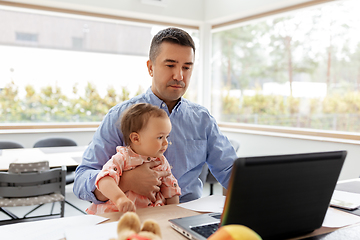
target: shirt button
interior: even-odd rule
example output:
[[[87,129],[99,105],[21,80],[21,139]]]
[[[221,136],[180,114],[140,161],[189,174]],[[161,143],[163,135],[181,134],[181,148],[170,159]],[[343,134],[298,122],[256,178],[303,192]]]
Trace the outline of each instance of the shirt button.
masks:
[[[114,167],[114,171],[117,171],[117,169],[118,168]]]
[[[165,103],[162,103],[162,107],[165,107]]]
[[[149,158],[148,156],[147,160],[151,160],[150,156]]]

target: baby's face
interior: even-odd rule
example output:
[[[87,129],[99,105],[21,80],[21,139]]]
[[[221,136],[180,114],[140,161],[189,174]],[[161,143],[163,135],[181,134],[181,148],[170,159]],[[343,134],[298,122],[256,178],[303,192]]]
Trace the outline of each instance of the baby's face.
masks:
[[[140,144],[137,149],[137,153],[144,156],[157,157],[162,156],[168,147],[168,143],[167,139],[171,130],[171,123],[169,117],[150,117],[145,127],[139,132],[140,140]]]

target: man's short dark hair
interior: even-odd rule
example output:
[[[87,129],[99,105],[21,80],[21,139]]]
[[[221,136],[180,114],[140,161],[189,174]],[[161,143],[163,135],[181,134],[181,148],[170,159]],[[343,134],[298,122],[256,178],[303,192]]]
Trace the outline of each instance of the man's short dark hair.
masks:
[[[149,57],[152,62],[155,62],[156,57],[159,55],[161,44],[164,42],[168,42],[178,44],[183,46],[187,46],[192,48],[195,54],[195,45],[193,40],[191,36],[185,31],[181,29],[177,28],[169,27],[171,28],[167,28],[160,31],[153,37],[150,48]]]

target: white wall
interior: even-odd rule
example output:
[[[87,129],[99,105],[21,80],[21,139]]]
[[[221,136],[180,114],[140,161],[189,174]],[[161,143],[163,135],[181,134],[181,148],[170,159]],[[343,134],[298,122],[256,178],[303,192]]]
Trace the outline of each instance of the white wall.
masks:
[[[306,2],[310,2],[311,0],[224,0],[162,0],[163,6],[146,4],[141,0],[51,0],[11,0],[11,2],[15,2],[62,8],[75,10],[86,11],[108,14],[112,14],[127,17],[163,21],[186,24],[193,24],[198,25],[204,22],[216,24],[268,11],[286,7]],[[143,0],[150,2],[152,0]]]
[[[27,148],[32,148],[35,143],[39,140],[44,138],[57,137],[65,137],[73,139],[79,146],[84,146],[89,144],[92,139],[95,129],[88,129],[86,130],[75,130],[77,131],[72,130],[68,131],[62,130],[47,131],[35,130],[33,131],[29,130],[25,132],[15,131],[11,133],[5,133],[0,130],[0,141],[17,141],[23,145]]]
[[[269,135],[264,135],[264,133],[252,131],[239,131],[235,132],[228,129],[222,129],[222,132],[230,139],[237,140],[241,145],[237,156],[257,156],[266,155],[287,154],[326,151],[347,150],[348,154],[340,176],[340,180],[356,178],[360,177],[360,144],[342,143],[337,143],[329,141],[325,139],[298,139],[293,136],[289,137],[285,135],[273,136]],[[14,133],[8,134],[0,133],[0,140],[12,140],[20,142],[26,147],[31,148],[37,140],[47,137],[55,137],[59,136],[72,138],[80,145],[87,145],[92,139],[95,129],[87,129],[78,132],[74,131],[66,131],[62,130],[49,133],[43,132]]]
[[[157,21],[164,21],[172,23],[188,24],[193,25],[198,25],[202,22],[204,17],[203,8],[203,0],[163,0],[164,6],[151,5],[142,3],[142,0],[13,0],[10,2],[15,2],[22,3],[61,8],[75,10],[93,12],[98,13],[115,15],[125,17],[136,18]]]
[[[252,1],[244,0],[206,0],[204,5],[205,9],[204,14],[204,18],[203,20],[212,24],[217,24],[258,14],[295,5],[306,2],[310,2],[312,0],[250,0]]]
[[[348,153],[340,176],[340,180],[359,178],[360,174],[360,143],[343,143],[335,142],[331,139],[319,138],[307,139],[295,138],[297,137],[283,134],[278,134],[278,136],[271,136],[270,134],[266,133],[251,131],[242,131],[236,132],[226,129],[222,129],[224,134],[229,138],[237,140],[240,144],[238,155],[243,157],[248,156],[275,155],[282,154],[303,153],[312,152],[329,151],[346,150]]]

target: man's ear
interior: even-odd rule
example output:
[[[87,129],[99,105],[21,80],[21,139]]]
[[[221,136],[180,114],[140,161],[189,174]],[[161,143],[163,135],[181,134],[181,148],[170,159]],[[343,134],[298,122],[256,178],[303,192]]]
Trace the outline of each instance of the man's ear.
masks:
[[[140,135],[138,133],[134,132],[131,132],[129,137],[131,141],[131,143],[135,144],[139,144],[140,142]]]
[[[153,64],[151,60],[148,60],[147,63],[148,72],[151,77],[153,77]]]

